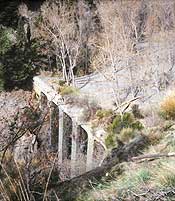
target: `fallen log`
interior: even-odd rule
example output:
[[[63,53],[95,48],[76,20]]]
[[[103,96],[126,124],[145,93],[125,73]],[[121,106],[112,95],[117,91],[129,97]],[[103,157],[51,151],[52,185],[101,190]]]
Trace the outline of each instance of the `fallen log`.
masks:
[[[172,153],[163,153],[151,154],[141,155],[143,156],[132,157],[131,160],[133,162],[139,162],[150,161],[162,158],[163,157],[175,157],[175,153],[174,152]]]
[[[98,181],[108,172],[116,165],[116,169],[120,167],[119,166],[117,167],[119,164],[125,161],[130,161],[130,159],[134,156],[138,155],[149,143],[149,141],[147,137],[141,135],[133,140],[131,143],[127,144],[120,148],[116,148],[108,158],[102,164],[102,166],[96,168],[77,177],[73,178],[69,180],[58,183],[50,183],[48,186],[48,190],[52,190],[56,191],[59,196],[61,200],[68,201],[72,200],[71,201],[75,200],[78,194],[82,192],[85,187],[87,187],[86,188],[90,186],[90,182],[96,182]]]

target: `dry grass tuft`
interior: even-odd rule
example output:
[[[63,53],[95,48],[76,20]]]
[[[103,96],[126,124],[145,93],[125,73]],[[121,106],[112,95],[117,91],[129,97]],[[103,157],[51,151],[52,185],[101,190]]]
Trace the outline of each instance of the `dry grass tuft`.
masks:
[[[175,92],[171,92],[162,102],[160,106],[160,112],[161,116],[165,118],[166,119],[175,119]]]
[[[165,187],[174,187],[175,185],[175,165],[174,161],[168,161],[170,162],[166,162],[162,163],[162,164],[158,170],[153,181],[156,184],[154,185]]]

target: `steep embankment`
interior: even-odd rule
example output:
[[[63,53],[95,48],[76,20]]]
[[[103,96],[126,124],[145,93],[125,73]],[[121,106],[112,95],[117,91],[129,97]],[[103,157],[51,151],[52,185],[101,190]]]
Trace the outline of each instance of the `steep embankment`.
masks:
[[[89,188],[84,189],[84,193],[79,192],[79,197],[76,199],[79,201],[101,201],[101,200],[105,201],[118,200],[116,201],[137,200],[145,200],[149,201],[156,200],[161,200],[165,201],[174,200],[175,194],[175,120],[175,99],[174,91],[158,104],[160,105],[155,109],[150,111],[151,113],[148,112],[143,115],[147,116],[143,120],[145,124],[145,128],[141,133],[149,138],[149,146],[145,148],[140,152],[138,157],[134,157],[130,158],[127,162],[121,163],[119,167],[115,165],[112,170],[106,172],[106,174],[101,181],[89,182]],[[150,113],[155,114],[151,117]],[[152,124],[148,123],[151,119]]]
[[[86,190],[85,194],[81,194],[77,200],[85,201],[109,201],[113,200],[117,201],[136,200],[148,200],[146,201],[161,200],[166,201],[170,200],[174,200],[175,194],[175,156],[175,143],[174,126],[167,131],[162,133],[163,135],[159,142],[155,145],[151,145],[148,149],[145,150],[143,154],[139,157],[134,158],[133,161],[127,162],[120,164],[120,171],[116,168],[113,169],[113,171],[108,172],[101,182],[90,183],[90,190]]]
[[[28,102],[31,96],[31,92],[22,90],[14,91],[16,90],[9,92],[1,92],[0,95],[0,147],[2,147],[5,142],[6,144],[6,142],[9,137],[9,129],[8,125],[10,124],[11,120],[13,120],[15,116],[16,116],[18,112],[22,111],[22,107],[23,109],[27,104],[28,106]]]

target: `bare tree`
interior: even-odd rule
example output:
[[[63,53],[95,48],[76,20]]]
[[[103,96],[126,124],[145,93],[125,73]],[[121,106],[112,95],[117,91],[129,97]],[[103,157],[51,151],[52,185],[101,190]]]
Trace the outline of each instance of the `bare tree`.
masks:
[[[167,86],[169,77],[172,75],[173,69],[173,48],[172,44],[174,25],[174,2],[154,1],[147,3],[144,1],[134,1],[131,6],[131,1],[113,1],[101,2],[98,5],[98,10],[102,27],[102,31],[100,35],[100,39],[96,46],[98,50],[98,54],[94,63],[95,67],[111,82],[113,83],[113,89],[116,100],[116,104],[119,106],[127,97],[135,98],[139,95],[146,97],[150,96],[150,94],[159,92],[161,90],[161,86]]]
[[[76,66],[80,49],[80,39],[79,35],[75,21],[75,8],[73,5],[70,9],[66,4],[62,3],[58,3],[58,4],[53,3],[49,4],[50,3],[45,3],[42,7],[42,14],[43,22],[40,28],[41,28],[41,32],[43,31],[44,33],[50,40],[56,56],[57,64],[58,66],[61,65],[63,75],[63,79],[69,84],[71,80],[74,85],[74,69]]]
[[[133,60],[136,54],[134,50],[136,44],[140,37],[141,33],[137,28],[137,21],[136,17],[139,9],[140,3],[137,2],[135,6],[131,9],[122,2],[116,1],[118,2],[114,2],[108,1],[110,2],[101,2],[97,5],[100,20],[102,27],[102,31],[100,35],[100,39],[96,46],[98,50],[98,54],[94,63],[95,67],[106,77],[106,79],[113,83],[113,94],[115,98],[115,102],[118,109],[122,102],[127,98],[129,94],[132,94],[132,98],[135,98],[136,95],[134,91],[134,85],[133,68],[130,64],[130,60]],[[125,94],[122,98],[123,88],[121,91],[121,85],[127,86],[129,82],[130,90],[126,90]],[[121,79],[121,74],[122,76],[123,79]]]

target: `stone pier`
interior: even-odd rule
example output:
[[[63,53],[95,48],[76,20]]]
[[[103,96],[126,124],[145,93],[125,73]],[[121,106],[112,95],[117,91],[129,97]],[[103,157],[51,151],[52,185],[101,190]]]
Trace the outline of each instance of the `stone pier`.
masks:
[[[58,149],[58,136],[59,130],[58,132],[59,126],[59,113],[57,105],[56,105],[52,102],[49,103],[50,115],[50,146],[51,144],[52,151],[56,152]]]
[[[58,154],[59,162],[62,163],[63,159],[63,121],[64,115],[63,117],[64,113],[60,107],[59,109],[59,127],[58,140],[59,138],[58,143]]]
[[[93,133],[89,133],[88,138],[87,153],[87,158],[86,167],[86,171],[91,171],[89,170],[93,169],[93,157],[94,143],[94,138],[92,134]]]
[[[79,132],[78,125],[75,119],[73,119],[72,124],[72,142],[71,157],[71,177],[73,177],[77,176],[76,169],[76,163],[78,159],[79,143],[78,139],[79,137]]]

